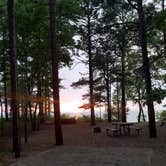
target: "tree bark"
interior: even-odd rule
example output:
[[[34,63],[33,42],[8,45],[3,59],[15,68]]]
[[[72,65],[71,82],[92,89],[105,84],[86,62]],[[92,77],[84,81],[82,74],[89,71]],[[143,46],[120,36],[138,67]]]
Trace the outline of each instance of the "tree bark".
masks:
[[[112,114],[111,107],[110,96],[111,92],[110,94],[110,89],[109,78],[108,71],[107,72],[106,70],[107,74],[106,78],[107,76],[106,81],[106,86],[107,100],[107,108],[108,118],[108,122],[111,122],[112,120]]]
[[[8,121],[8,101],[7,101],[7,82],[6,82],[7,80],[6,80],[6,71],[4,72],[4,104],[5,104],[5,120]],[[5,69],[6,70],[6,69]]]
[[[116,101],[117,99],[116,103],[117,101],[117,107],[118,117],[118,121],[120,121],[120,112],[119,99],[119,90],[118,77],[117,79],[117,96]]]
[[[51,106],[50,97],[48,97],[48,117],[51,117]]]
[[[47,117],[48,115],[47,116],[48,111],[47,106],[48,106],[48,102],[46,101],[48,101],[46,96],[45,95],[44,104],[44,116]]]
[[[112,117],[111,119],[112,116],[111,114],[111,110],[110,97],[110,90],[109,81],[107,78],[106,81],[107,89],[106,87],[107,95],[107,108],[108,118],[108,122],[111,122],[112,121]]]
[[[140,90],[138,87],[137,91],[138,95],[138,100],[139,110],[138,119],[138,123],[142,122],[141,121],[141,114],[144,122],[145,122],[145,117],[143,109],[141,102],[141,97]]]
[[[13,150],[15,154],[15,158],[21,157],[20,156],[20,136],[19,132],[18,111],[19,113],[18,106],[18,94],[17,79],[16,56],[16,41],[15,26],[15,22],[14,5],[14,0],[8,0],[8,20],[9,38],[9,48],[10,62],[10,66],[11,84],[11,105],[13,128]]]
[[[24,103],[26,101],[23,101],[22,107],[23,111],[24,116],[23,114],[24,118],[24,142],[27,143],[28,141],[28,129],[27,122],[28,124],[27,113],[27,104]]]
[[[1,126],[0,126],[0,134],[2,136],[4,135],[4,117],[3,117],[3,113],[4,111],[3,111],[3,104],[2,104],[2,100],[1,100],[2,98],[1,98],[1,94],[0,94],[0,108],[1,108],[0,116],[2,117],[0,118],[0,122],[2,122],[0,123]],[[0,92],[1,93],[1,92]]]
[[[163,30],[164,43],[164,54],[166,57],[166,32],[164,31]],[[165,0],[162,0],[162,11],[166,10],[165,9]]]
[[[39,72],[38,77],[37,85],[37,89],[38,93],[37,91],[38,95],[39,109],[39,122],[40,124],[44,123],[44,117],[43,106],[42,91],[41,79],[41,75]]]
[[[89,82],[90,98],[90,103],[91,119],[91,125],[95,125],[96,124],[95,119],[94,103],[94,95],[93,91],[94,87],[93,82],[93,71],[92,56],[92,48],[91,33],[91,17],[90,19],[91,15],[90,17],[91,9],[89,1],[87,4],[87,8],[88,12],[87,10],[88,15],[87,22],[87,32],[88,30],[87,39],[88,52],[89,60]]]
[[[50,19],[50,34],[51,50],[52,68],[52,74],[53,92],[54,116],[55,131],[56,141],[56,145],[63,145],[63,138],[61,125],[60,110],[60,105],[59,88],[59,81],[58,64],[57,46],[56,26],[55,13],[55,0],[49,0]]]
[[[8,107],[7,92],[7,76],[6,67],[6,63],[7,59],[5,53],[5,46],[4,42],[5,38],[4,31],[2,35],[3,39],[3,53],[5,57],[4,62],[4,73],[3,77],[4,81],[4,97],[5,111],[5,120],[8,121]]]
[[[164,54],[166,57],[166,32],[164,32]]]
[[[148,116],[149,118],[149,134],[150,138],[155,138],[157,136],[156,131],[156,126],[155,117],[153,101],[151,97],[152,90],[151,79],[150,69],[149,65],[149,61],[147,49],[147,38],[146,34],[145,21],[143,7],[142,0],[137,0],[138,11],[139,21],[139,34],[141,46],[142,51],[143,69],[144,71],[145,85],[147,97]]]
[[[29,98],[28,99],[29,114],[31,127],[31,131],[33,131],[33,118],[31,104],[31,98],[30,100],[31,92],[30,87],[30,83],[27,79],[28,83],[27,81],[27,89]],[[28,80],[28,77],[27,78]]]
[[[141,121],[141,114],[144,122],[146,121],[145,118],[144,111],[140,100],[138,100],[139,110],[138,119],[138,123],[142,122]]]
[[[121,103],[122,117],[122,122],[126,122],[126,105],[125,90],[125,55],[124,46],[124,42],[122,41],[121,51],[122,57],[121,61],[122,65],[121,74],[122,74],[121,79],[122,97]]]
[[[33,115],[33,116],[32,120],[33,118],[32,123],[32,131],[38,130],[37,129],[37,114],[36,116],[37,113],[38,101],[35,106],[35,109]]]

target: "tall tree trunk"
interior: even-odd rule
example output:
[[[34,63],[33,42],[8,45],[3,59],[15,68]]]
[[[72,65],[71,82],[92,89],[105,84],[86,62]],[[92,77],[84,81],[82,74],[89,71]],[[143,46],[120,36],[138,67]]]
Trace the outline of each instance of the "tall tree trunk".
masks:
[[[139,103],[139,108],[138,119],[138,123],[140,123],[141,119],[141,108],[139,102],[138,105]]]
[[[145,122],[145,117],[143,109],[141,102],[141,98],[140,89],[137,89],[138,97],[139,113],[138,116],[138,123],[142,122],[141,121],[141,114],[144,122]]]
[[[33,116],[32,125],[32,129],[33,131],[37,130],[37,113],[38,101],[35,106],[35,111],[34,109]]]
[[[111,122],[112,118],[111,106],[110,97],[110,89],[109,78],[108,73],[107,71],[107,76],[105,77],[108,77],[104,80],[106,80],[106,87],[107,101],[107,108],[108,118],[108,122]]]
[[[125,53],[124,46],[124,42],[122,42],[121,51],[122,57],[121,61],[122,65],[121,74],[122,74],[121,79],[122,97],[121,103],[122,117],[122,122],[126,122],[126,105],[125,90]]]
[[[166,31],[163,31],[164,41],[164,54],[166,57]],[[165,0],[162,0],[162,11],[166,10],[165,9]]]
[[[7,80],[6,80],[6,71],[4,72],[4,104],[5,104],[5,120],[8,121]],[[5,69],[6,70],[6,69]]]
[[[91,125],[95,125],[96,124],[95,119],[94,103],[94,95],[93,91],[94,87],[93,78],[93,71],[92,56],[92,48],[91,33],[91,20],[90,15],[91,11],[90,2],[88,2],[87,5],[88,10],[87,13],[88,11],[87,25],[87,29],[88,33],[87,38],[88,39],[87,42],[88,49],[89,63],[89,82],[90,98],[90,103],[91,119]]]
[[[139,35],[141,44],[142,52],[143,66],[145,81],[145,85],[147,97],[148,116],[149,118],[149,134],[150,138],[155,138],[157,136],[156,131],[156,126],[155,117],[153,101],[151,98],[152,87],[151,84],[151,76],[150,72],[149,61],[147,49],[147,38],[146,34],[145,21],[143,7],[142,0],[137,0],[138,11],[139,21]]]
[[[44,116],[46,119],[47,115],[47,88],[45,83],[44,88],[44,95],[43,104],[44,108],[43,109]]]
[[[164,54],[166,57],[166,32],[164,32]]]
[[[5,46],[4,42],[5,38],[4,31],[2,35],[3,39],[3,53],[5,57],[4,62],[4,73],[3,77],[4,81],[4,96],[5,110],[5,120],[8,121],[8,108],[7,93],[7,76],[6,67],[6,63],[7,59],[5,53]]]
[[[44,116],[47,117],[48,115],[48,98],[49,94],[48,91],[49,91],[48,87],[46,83],[46,79],[47,79],[49,78],[45,78],[44,82],[45,80],[44,89],[44,95],[45,93],[44,97],[45,95],[44,100]]]
[[[22,106],[23,113],[24,121],[24,142],[27,143],[28,141],[28,129],[27,122],[28,124],[27,113],[27,104],[25,102],[27,101],[23,101]]]
[[[2,136],[4,135],[4,117],[3,117],[3,104],[2,104],[2,98],[1,98],[1,94],[0,94],[0,109],[1,109],[1,112],[0,112],[0,125],[2,125],[0,126],[0,134]],[[1,92],[0,92],[1,93]]]
[[[47,117],[48,110],[47,107],[48,102],[47,101],[47,97],[45,95],[44,104],[44,116]]]
[[[140,109],[141,112],[140,112],[142,116],[143,120],[143,122],[147,121],[145,119],[144,111],[142,106],[141,101],[139,101],[139,105]]]
[[[110,102],[111,98],[111,86],[110,81],[109,68],[109,64],[108,60],[109,62],[108,56],[107,54],[106,59],[106,69],[105,73],[106,75],[105,79],[106,83],[106,87],[107,101],[107,108],[108,118],[108,122],[111,122],[112,120],[112,111],[111,100]]]
[[[144,111],[140,100],[138,100],[139,110],[138,119],[138,123],[142,122],[141,121],[141,114],[144,122],[146,121],[145,118]]]
[[[118,117],[118,121],[120,121],[120,112],[119,99],[119,88],[118,77],[117,79],[117,96],[116,101],[117,99],[116,103],[117,101],[117,107]]]
[[[24,98],[22,106],[23,113],[24,115],[23,114],[24,120],[24,142],[27,143],[28,141],[28,106],[29,98],[27,102],[27,98],[24,97],[23,100]],[[27,61],[25,64],[26,70],[24,79],[26,82],[25,83],[24,92],[25,96],[28,96],[28,74],[27,69],[28,71]]]
[[[38,95],[39,109],[39,123],[43,123],[44,121],[43,105],[42,92],[41,78],[41,74],[38,74],[38,78],[37,85]]]
[[[42,72],[40,68],[41,64],[41,62],[37,60],[38,70],[39,68],[37,76],[37,85],[38,95],[39,105],[39,109],[38,122],[39,122],[38,126],[40,126],[40,124],[44,123],[44,118],[43,107],[42,92]],[[41,31],[39,28],[38,35],[38,44],[41,45]],[[40,53],[40,48],[39,51]]]
[[[141,103],[140,99],[141,101],[140,89],[138,88],[137,87],[138,99],[139,110],[138,117],[138,123],[140,123],[141,119],[141,106],[142,108]]]
[[[112,120],[112,115],[111,108],[110,95],[110,90],[109,81],[110,80],[106,79],[107,88],[106,89],[107,93],[106,91],[107,95],[107,108],[108,118],[108,122],[111,122]]]
[[[31,127],[31,131],[33,131],[33,118],[31,104],[31,95],[30,82],[28,80],[28,76],[27,78],[28,83],[27,81],[27,87],[28,95],[28,97],[29,95],[28,100],[29,114]]]
[[[51,115],[51,106],[50,97],[48,97],[48,117],[52,116]]]
[[[20,136],[19,132],[18,115],[18,93],[17,80],[17,76],[16,59],[16,41],[15,26],[15,22],[14,5],[14,0],[8,0],[8,20],[9,38],[9,47],[10,53],[9,51],[10,59],[10,66],[11,84],[11,107],[13,122],[13,150],[15,154],[15,158],[21,157],[20,156]]]
[[[56,141],[56,145],[63,145],[63,138],[61,125],[60,110],[60,105],[59,88],[59,82],[58,63],[57,46],[56,26],[55,13],[55,5],[56,1],[54,0],[49,0],[50,19],[50,35],[51,49],[52,67],[52,79],[53,86],[52,84],[53,89],[53,93],[54,115],[55,131]]]

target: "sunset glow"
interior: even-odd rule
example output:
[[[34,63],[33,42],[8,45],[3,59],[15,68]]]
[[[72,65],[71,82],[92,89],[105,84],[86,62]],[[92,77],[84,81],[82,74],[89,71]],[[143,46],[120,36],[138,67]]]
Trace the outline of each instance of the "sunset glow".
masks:
[[[75,101],[77,100],[73,101],[67,100],[69,101],[61,101],[61,112],[64,113],[70,113],[75,114],[81,111],[80,110],[78,107],[81,105],[81,101]]]

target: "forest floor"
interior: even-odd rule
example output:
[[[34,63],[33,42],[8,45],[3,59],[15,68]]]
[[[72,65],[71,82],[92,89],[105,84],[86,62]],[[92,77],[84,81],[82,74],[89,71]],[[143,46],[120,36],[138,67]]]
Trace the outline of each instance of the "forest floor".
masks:
[[[74,166],[73,163],[74,162],[76,166],[80,165],[91,166],[95,165],[126,166],[144,166],[142,165],[151,166],[166,166],[166,126],[157,126],[157,131],[158,137],[154,139],[150,139],[148,136],[148,124],[143,124],[142,126],[143,130],[139,136],[136,135],[136,133],[132,133],[131,136],[123,136],[115,137],[106,135],[106,128],[111,126],[107,123],[99,123],[96,125],[101,127],[101,133],[93,133],[93,127],[88,123],[80,123],[75,124],[71,125],[63,125],[64,146],[55,146],[54,126],[51,124],[47,124],[42,126],[40,131],[32,133],[29,137],[28,143],[22,145],[22,151],[21,155],[22,157],[19,161],[14,159],[8,151],[0,154],[0,166],[7,166],[16,163],[12,166],[17,166],[17,161],[19,166],[23,166],[25,163],[25,166],[38,166],[38,165],[42,166],[52,165],[48,162],[50,162],[54,165],[61,166]],[[4,144],[1,140],[0,147]]]

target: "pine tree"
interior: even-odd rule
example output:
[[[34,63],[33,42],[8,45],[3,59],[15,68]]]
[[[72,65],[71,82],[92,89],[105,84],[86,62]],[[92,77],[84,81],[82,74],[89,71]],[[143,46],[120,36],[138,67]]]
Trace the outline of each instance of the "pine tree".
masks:
[[[8,0],[8,20],[9,38],[9,46],[10,62],[10,66],[11,84],[11,106],[13,125],[13,149],[16,158],[20,157],[20,137],[19,133],[18,116],[18,95],[17,78],[17,72],[16,57],[17,53],[16,52],[16,40],[15,25],[14,0]]]
[[[55,0],[51,0],[49,1],[50,17],[50,33],[51,49],[52,67],[52,76],[53,82],[52,80],[53,86],[53,93],[54,115],[55,131],[56,141],[56,145],[63,145],[63,138],[61,126],[60,111],[60,106],[59,89],[59,84],[58,67],[58,62],[57,47],[57,43],[56,28],[55,11]]]

